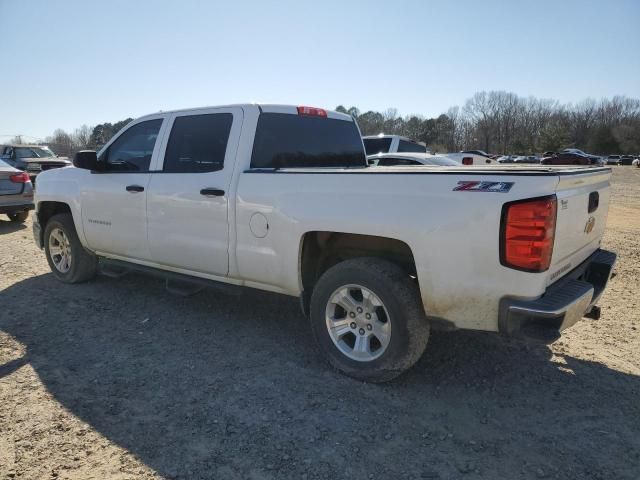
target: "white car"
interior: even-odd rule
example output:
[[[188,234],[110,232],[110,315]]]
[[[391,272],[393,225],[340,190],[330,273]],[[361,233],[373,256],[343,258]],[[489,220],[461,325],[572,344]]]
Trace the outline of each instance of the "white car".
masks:
[[[156,113],[135,120],[115,135],[100,152],[78,152],[73,167],[41,172],[35,198],[34,239],[44,251],[54,276],[66,284],[87,281],[96,275],[99,263],[111,273],[138,270],[165,276],[168,289],[187,294],[204,285],[225,284],[251,287],[298,297],[320,350],[334,367],[357,379],[378,382],[392,379],[413,365],[425,350],[431,328],[455,328],[500,332],[507,336],[550,342],[587,314],[597,317],[597,303],[609,278],[617,255],[600,248],[608,213],[611,169],[574,166],[369,167],[359,129],[352,116],[313,107],[246,104]]]
[[[436,166],[458,166],[459,164],[450,158],[440,155],[435,155],[424,153],[388,153],[384,154],[371,155],[367,157],[370,165],[379,166],[417,166],[421,165]]]
[[[463,165],[486,165],[497,164],[498,161],[490,157],[490,155],[485,152],[481,150],[468,150],[455,153],[450,153],[444,154],[448,157]]]
[[[426,144],[409,139],[409,138],[397,135],[388,135],[380,134],[375,136],[368,136],[362,137],[367,155],[371,155],[385,153],[407,153],[411,152],[416,153],[429,153]]]

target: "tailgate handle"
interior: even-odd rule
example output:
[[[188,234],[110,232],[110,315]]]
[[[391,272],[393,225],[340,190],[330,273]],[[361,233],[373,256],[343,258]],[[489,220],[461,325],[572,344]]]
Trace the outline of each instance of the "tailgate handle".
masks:
[[[599,205],[599,193],[597,192],[592,192],[589,194],[588,209],[588,213],[592,213],[592,212],[596,211]]]

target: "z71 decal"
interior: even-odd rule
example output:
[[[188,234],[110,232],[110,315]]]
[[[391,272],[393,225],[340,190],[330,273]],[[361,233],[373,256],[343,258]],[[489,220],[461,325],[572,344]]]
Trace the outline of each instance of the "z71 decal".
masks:
[[[503,182],[481,181],[459,181],[457,186],[452,190],[455,191],[484,192],[492,192],[505,193],[509,192],[515,182]]]

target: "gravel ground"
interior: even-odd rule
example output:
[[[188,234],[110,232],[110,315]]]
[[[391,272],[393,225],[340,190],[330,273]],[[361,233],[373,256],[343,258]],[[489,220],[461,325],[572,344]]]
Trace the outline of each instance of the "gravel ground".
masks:
[[[209,290],[187,299],[166,294],[160,281],[134,275],[117,280],[101,277],[87,284],[68,286],[55,281],[31,238],[30,223],[20,227],[0,220],[0,478],[131,479],[135,478],[298,479],[436,479],[477,478],[638,479],[640,475],[640,168],[615,167],[613,197],[605,246],[619,252],[617,272],[601,302],[603,315],[600,321],[583,320],[552,347],[528,346],[485,333],[461,332],[434,334],[424,357],[414,369],[391,384],[379,385],[362,384],[331,371],[316,351],[296,300],[247,289],[239,298]]]

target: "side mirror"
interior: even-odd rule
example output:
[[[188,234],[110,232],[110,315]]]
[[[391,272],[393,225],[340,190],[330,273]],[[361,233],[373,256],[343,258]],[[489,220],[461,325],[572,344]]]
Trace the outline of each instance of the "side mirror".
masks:
[[[73,165],[78,168],[89,170],[100,170],[100,166],[98,160],[96,152],[88,150],[84,150],[76,153],[73,160]]]

